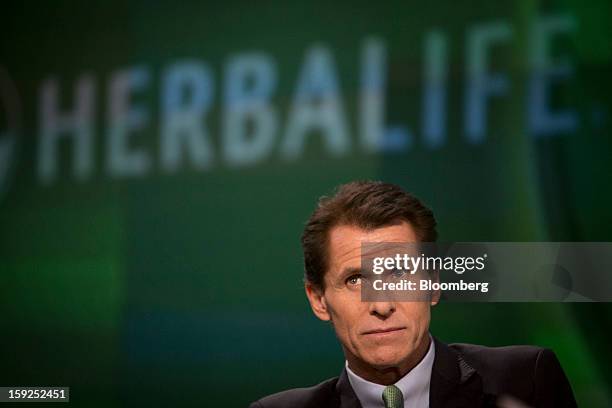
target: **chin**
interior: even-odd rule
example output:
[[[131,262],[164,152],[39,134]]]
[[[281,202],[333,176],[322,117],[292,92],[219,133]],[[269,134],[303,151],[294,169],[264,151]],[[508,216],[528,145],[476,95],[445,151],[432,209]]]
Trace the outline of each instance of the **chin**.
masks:
[[[408,358],[411,353],[411,350],[401,349],[394,347],[384,346],[371,351],[364,360],[370,365],[379,369],[394,367],[398,366]]]

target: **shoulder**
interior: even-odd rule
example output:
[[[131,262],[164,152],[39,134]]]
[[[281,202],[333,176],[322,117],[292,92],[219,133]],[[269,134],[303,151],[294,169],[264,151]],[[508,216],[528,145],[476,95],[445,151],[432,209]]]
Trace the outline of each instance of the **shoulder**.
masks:
[[[544,349],[539,347],[531,346],[521,346],[489,347],[471,344],[455,343],[448,346],[460,355],[462,359],[480,375],[485,393],[496,395],[510,394],[529,401],[534,394],[535,387],[534,383],[537,361]]]
[[[555,406],[574,406],[571,387],[555,354],[552,350],[542,347],[522,345],[518,346],[492,347],[459,343],[448,345],[460,354],[463,359],[480,374],[483,382],[484,391],[497,395],[508,394],[517,396],[526,401],[534,402],[544,400],[559,400],[564,402]],[[545,402],[544,406],[548,406]]]
[[[339,378],[335,377],[312,387],[291,389],[264,397],[251,404],[249,408],[276,408],[289,407],[296,408],[325,407],[329,406],[336,397],[335,387]]]
[[[489,347],[480,345],[460,343],[449,344],[449,347],[462,355],[467,362],[480,372],[487,372],[491,369],[497,371],[503,368],[509,370],[513,371],[533,370],[539,358],[546,358],[554,354],[551,350],[536,346],[522,345],[498,347]]]

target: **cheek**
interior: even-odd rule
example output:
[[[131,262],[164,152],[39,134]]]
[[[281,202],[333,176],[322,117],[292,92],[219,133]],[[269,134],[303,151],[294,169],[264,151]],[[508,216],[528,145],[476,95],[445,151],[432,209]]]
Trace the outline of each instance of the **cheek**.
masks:
[[[355,333],[358,329],[359,318],[361,311],[361,301],[359,304],[355,304],[340,301],[334,304],[337,307],[328,307],[334,328],[338,337],[345,343],[349,342],[351,338],[355,336]]]
[[[423,320],[429,319],[430,309],[428,302],[414,302],[409,302],[399,303],[398,311],[402,312],[404,318],[411,320]]]
[[[430,309],[427,303],[416,302],[406,305],[408,306],[402,309],[405,320],[411,328],[414,334],[421,334],[428,331],[429,327],[430,319]]]

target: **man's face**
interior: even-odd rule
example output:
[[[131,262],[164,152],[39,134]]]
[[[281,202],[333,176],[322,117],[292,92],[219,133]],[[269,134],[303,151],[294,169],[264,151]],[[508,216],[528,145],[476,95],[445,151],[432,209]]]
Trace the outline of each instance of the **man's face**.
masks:
[[[329,265],[325,277],[325,289],[322,293],[307,287],[307,293],[315,314],[323,320],[330,320],[343,347],[345,355],[351,367],[365,364],[376,369],[409,366],[416,364],[429,343],[428,332],[430,320],[430,304],[426,302],[362,302],[359,271],[361,267],[361,242],[417,242],[417,238],[412,227],[406,221],[399,224],[368,231],[349,225],[336,226],[330,231],[329,242]]]

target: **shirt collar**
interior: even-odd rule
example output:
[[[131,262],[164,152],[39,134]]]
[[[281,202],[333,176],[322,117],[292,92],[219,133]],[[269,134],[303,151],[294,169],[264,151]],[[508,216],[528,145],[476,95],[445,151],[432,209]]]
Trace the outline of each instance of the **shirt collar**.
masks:
[[[404,406],[425,407],[429,407],[429,391],[431,375],[435,354],[435,345],[430,335],[430,342],[428,351],[421,361],[411,370],[399,380],[394,385],[400,389],[404,397]],[[351,370],[346,362],[346,369],[349,381],[359,400],[364,408],[384,408],[384,404],[382,398],[382,394],[385,386],[370,382],[360,377]]]

